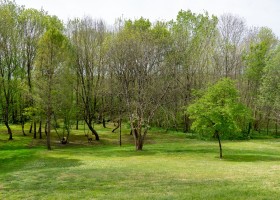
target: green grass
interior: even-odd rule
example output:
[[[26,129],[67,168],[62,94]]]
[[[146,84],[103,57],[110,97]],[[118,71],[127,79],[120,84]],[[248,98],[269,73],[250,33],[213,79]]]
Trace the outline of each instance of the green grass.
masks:
[[[9,141],[4,127],[0,127],[0,199],[231,199],[250,199],[254,200],[263,199],[279,199],[280,193],[280,139],[239,141],[222,141],[224,159],[219,159],[218,145],[216,141],[202,141],[188,138],[184,133],[166,132],[156,129],[152,130],[148,136],[142,152],[135,152],[133,144],[133,138],[128,134],[129,130],[124,129],[123,138],[123,146],[119,148],[118,141],[119,135],[111,133],[112,125],[106,129],[96,126],[102,140],[88,143],[83,130],[73,131],[70,137],[70,144],[64,145],[59,144],[57,136],[53,134],[52,151],[47,151],[45,145],[45,139],[32,139],[32,135],[23,137],[18,126],[14,126],[14,141]]]

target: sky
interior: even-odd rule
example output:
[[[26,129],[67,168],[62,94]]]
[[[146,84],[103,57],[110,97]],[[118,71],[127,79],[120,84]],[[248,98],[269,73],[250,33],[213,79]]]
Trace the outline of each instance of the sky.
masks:
[[[23,5],[27,8],[33,8],[40,9],[42,8],[51,15],[55,15],[64,21],[77,17],[81,18],[85,16],[90,16],[96,19],[104,19],[109,25],[113,25],[116,19],[120,17],[127,19],[136,19],[140,17],[148,18],[151,21],[162,20],[167,21],[176,18],[177,13],[181,10],[190,10],[195,13],[202,13],[206,10],[209,14],[213,14],[217,16],[228,13],[244,18],[249,27],[253,26],[260,27],[264,26],[271,28],[278,38],[280,38],[280,0],[15,0],[16,4]]]

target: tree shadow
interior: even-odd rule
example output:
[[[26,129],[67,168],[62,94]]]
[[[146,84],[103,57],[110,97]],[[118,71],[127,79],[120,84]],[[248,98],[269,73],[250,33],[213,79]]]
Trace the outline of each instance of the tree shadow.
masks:
[[[0,158],[0,166],[1,172],[6,173],[14,171],[27,171],[37,169],[44,169],[59,168],[63,168],[74,167],[82,165],[83,164],[79,161],[81,160],[64,158],[45,157],[41,157],[36,155],[32,155],[32,153],[28,155],[19,154],[21,155],[11,155],[8,157]]]
[[[265,162],[280,161],[280,156],[272,155],[267,155],[251,154],[247,154],[239,155],[241,154],[236,154],[234,155],[225,155],[223,158],[223,160],[227,161],[238,162]]]

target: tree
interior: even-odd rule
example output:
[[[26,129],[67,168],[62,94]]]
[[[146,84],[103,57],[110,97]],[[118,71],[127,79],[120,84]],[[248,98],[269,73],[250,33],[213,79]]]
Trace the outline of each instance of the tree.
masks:
[[[65,58],[67,58],[67,52],[68,46],[67,39],[62,33],[63,26],[61,22],[55,17],[49,17],[47,22],[48,26],[47,30],[39,41],[38,52],[36,56],[36,82],[37,92],[39,97],[40,105],[44,108],[46,116],[47,124],[47,148],[51,151],[50,135],[51,125],[51,121],[53,113],[54,112],[53,107],[55,91],[55,84],[58,84],[58,72],[60,68],[64,66]]]
[[[71,51],[71,47],[70,44],[64,55],[64,64],[57,70],[56,75],[58,77],[57,84],[54,85],[54,96],[53,100],[54,102],[53,107],[55,118],[55,119],[59,119],[63,120],[63,133],[61,138],[59,133],[58,137],[61,141],[64,137],[65,142],[64,144],[68,142],[69,137],[73,120],[75,119],[76,109],[74,94],[74,87],[76,79],[75,78],[75,67],[74,69],[73,64],[74,63],[72,60],[74,56],[72,49]],[[68,55],[67,51],[70,50],[70,51]]]
[[[47,15],[43,10],[39,11],[35,9],[24,9],[20,14],[19,18],[20,38],[20,50],[21,48],[20,56],[20,60],[19,60],[22,71],[22,76],[21,81],[25,87],[20,90],[20,107],[19,111],[20,115],[20,119],[22,126],[22,131],[25,136],[24,127],[25,121],[28,116],[23,113],[25,109],[29,110],[36,109],[34,104],[33,93],[33,88],[32,86],[33,82],[32,78],[34,78],[33,74],[35,57],[38,50],[38,46],[39,40],[42,36],[46,30],[47,22],[46,24],[47,19]],[[36,119],[34,122],[34,128],[36,125]],[[30,131],[32,130],[32,122],[31,124]],[[38,119],[40,123],[41,126],[41,119]]]
[[[12,131],[9,125],[10,120],[13,109],[13,103],[16,99],[16,95],[18,91],[18,87],[20,70],[18,61],[19,59],[19,53],[20,49],[18,45],[20,40],[19,39],[19,31],[18,16],[22,9],[12,2],[8,1],[1,1],[0,8],[0,98],[1,96],[0,104],[2,112],[3,121],[8,131],[9,136],[9,140],[12,140]]]
[[[170,75],[168,72],[169,68],[164,65],[165,57],[168,52],[169,46],[169,38],[170,34],[164,23],[157,23],[153,27],[150,21],[143,18],[133,21],[130,20],[126,21],[124,27],[113,37],[111,47],[110,56],[112,59],[111,69],[119,84],[121,93],[121,96],[124,100],[135,143],[136,150],[142,150],[145,138],[149,129],[150,123],[158,107],[162,105],[162,101],[169,89]]]
[[[280,77],[280,46],[277,46],[279,47],[270,54],[271,59],[267,61],[267,63],[263,71],[264,73],[261,84],[259,97],[259,101],[262,107],[267,108],[267,106],[274,116],[277,124],[280,118],[280,81],[279,83]]]
[[[246,67],[245,74],[246,78],[245,81],[247,81],[246,87],[246,91],[244,95],[246,98],[245,100],[247,104],[254,112],[254,119],[255,117],[254,128],[255,130],[259,129],[261,117],[261,111],[258,105],[258,97],[260,94],[260,90],[263,74],[264,76],[264,69],[266,65],[266,61],[269,59],[270,53],[275,47],[278,41],[277,41],[276,37],[270,29],[266,28],[261,28],[258,33],[255,41],[250,44],[250,50],[244,55],[244,59]]]
[[[186,11],[181,10],[178,14],[176,21],[172,21],[171,24],[172,52],[168,59],[173,69],[174,82],[174,86],[170,96],[170,107],[168,110],[176,117],[183,105],[188,105],[192,98],[192,89],[199,89],[205,85],[209,79],[207,74],[211,74],[210,64],[213,54],[217,32],[216,26],[218,21],[216,16],[209,16],[207,12],[203,14],[196,14],[191,12],[190,10]],[[187,132],[190,126],[190,121],[187,114],[184,114],[184,131]],[[182,118],[182,113],[181,111],[180,118]],[[176,118],[178,122],[180,119]]]
[[[222,77],[228,77],[235,78],[242,73],[242,54],[244,46],[243,44],[244,36],[246,29],[245,21],[241,18],[237,16],[230,14],[223,14],[219,19],[218,27],[219,31],[219,37],[217,43],[216,50],[216,54],[214,58],[216,65],[216,73]]]
[[[205,94],[188,107],[187,111],[193,121],[191,128],[196,131],[200,133],[206,133],[211,134],[218,139],[220,152],[220,158],[222,158],[221,134],[228,132],[240,131],[240,127],[239,122],[240,119],[246,120],[250,120],[250,111],[246,107],[239,103],[238,91],[237,91],[232,80],[228,78],[224,78],[216,83],[216,84],[208,88]]]
[[[70,39],[75,51],[75,64],[77,76],[77,84],[76,88],[77,98],[77,102],[81,102],[80,104],[84,119],[91,132],[95,135],[95,139],[99,141],[99,136],[94,128],[93,124],[96,117],[98,98],[101,88],[103,88],[102,84],[102,80],[104,75],[104,43],[106,36],[106,27],[103,21],[95,21],[90,18],[86,18],[82,19],[78,19],[68,22],[68,30]]]

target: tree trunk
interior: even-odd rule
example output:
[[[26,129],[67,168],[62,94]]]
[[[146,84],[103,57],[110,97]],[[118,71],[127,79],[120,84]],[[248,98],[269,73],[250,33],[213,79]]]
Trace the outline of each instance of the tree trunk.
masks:
[[[28,59],[27,66],[27,72],[28,78],[27,76],[28,79],[28,83],[30,93],[32,88],[31,81],[31,64]]]
[[[220,159],[222,159],[222,148],[220,138],[218,131],[215,131],[215,134],[218,140],[219,144],[220,155]]]
[[[185,113],[184,118],[184,132],[187,133],[189,131],[190,127],[190,119],[189,118]]]
[[[38,129],[39,134],[39,138],[42,139],[42,121],[40,119],[39,126],[39,131]]]
[[[143,149],[143,144],[144,140],[142,136],[138,137],[136,146],[136,150],[138,151],[142,151]]]
[[[269,127],[270,119],[268,115],[268,117],[266,127],[266,131],[268,136],[269,134]]]
[[[79,78],[79,74],[77,70],[77,79],[76,84],[77,82],[76,88],[77,86],[76,95],[76,107],[79,108],[79,80],[78,82]],[[76,130],[80,129],[79,128],[79,114],[77,113],[80,113],[76,111]]]
[[[24,128],[24,124],[25,124],[23,120],[22,120],[21,124],[22,132],[23,136],[26,136]]]
[[[103,128],[106,128],[106,122],[104,117],[102,117],[103,119],[102,120]]]
[[[30,126],[29,133],[32,133],[33,123],[31,123]]]
[[[51,76],[49,76],[48,88],[47,95],[47,108],[46,112],[47,116],[46,115],[47,120],[46,118],[47,128],[47,140],[46,138],[47,145],[47,149],[50,150],[51,150],[51,140],[50,136],[51,130],[51,124],[52,108],[52,104],[51,91],[52,93],[51,84]]]
[[[77,118],[76,123],[76,130],[80,129],[79,128],[79,120]]]
[[[278,135],[278,119],[276,117],[275,124],[275,134]]]
[[[116,128],[115,128],[111,131],[114,133],[120,126],[119,120],[118,119]],[[132,133],[131,132],[131,134],[132,134]]]
[[[4,123],[8,131],[9,136],[9,140],[13,140],[12,133],[11,129],[7,121],[5,122]]]
[[[50,150],[51,150],[50,134],[51,120],[51,116],[49,113],[47,116],[47,133],[46,131],[47,135],[47,149]]]
[[[247,135],[248,139],[250,137],[251,127],[252,129],[252,124],[253,123],[249,122]]]
[[[122,143],[122,139],[121,128],[121,124],[122,120],[120,118],[119,123],[119,128],[120,126],[119,135],[119,144],[121,147]]]
[[[37,133],[36,130],[37,132],[36,127],[36,122],[34,120],[34,134],[33,138],[36,139],[37,137]]]
[[[131,130],[132,134],[134,138],[136,150],[138,150],[137,146],[138,148],[138,135],[137,130],[133,128],[133,130]]]
[[[45,128],[45,134],[47,137],[47,123],[46,121]]]
[[[91,123],[90,123],[86,121],[87,124],[89,129],[90,129],[93,135],[95,135],[95,139],[98,141],[99,140],[99,136],[95,129],[92,127]]]

